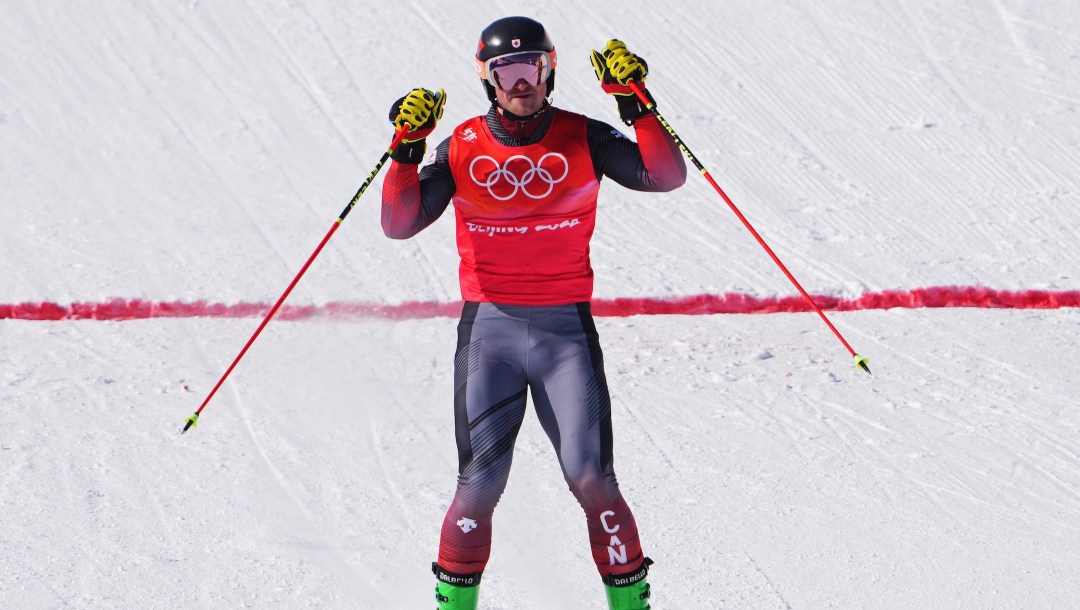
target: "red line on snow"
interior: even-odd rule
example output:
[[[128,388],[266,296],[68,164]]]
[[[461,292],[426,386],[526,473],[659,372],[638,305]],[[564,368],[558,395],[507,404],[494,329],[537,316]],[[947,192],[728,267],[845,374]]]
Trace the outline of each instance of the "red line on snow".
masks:
[[[899,308],[932,308],[955,307],[1027,309],[1080,308],[1080,291],[1049,291],[1039,290],[1009,291],[978,287],[932,287],[910,290],[896,290],[868,293],[853,299],[816,294],[813,299],[825,311],[848,311]],[[156,302],[139,299],[115,298],[100,302],[80,302],[67,305],[50,302],[0,304],[0,319],[49,321],[66,320],[133,320],[157,318],[240,318],[265,316],[271,305],[263,303],[230,304],[200,302]],[[666,314],[697,315],[720,314],[754,314],[813,311],[800,296],[776,297],[759,297],[736,293],[718,295],[699,295],[667,299],[659,298],[632,298],[594,299],[593,306],[594,315],[613,317]],[[283,305],[276,317],[283,320],[380,318],[387,319],[422,319],[438,317],[456,317],[460,314],[461,302],[406,302],[394,305],[368,302],[334,302],[319,306]]]

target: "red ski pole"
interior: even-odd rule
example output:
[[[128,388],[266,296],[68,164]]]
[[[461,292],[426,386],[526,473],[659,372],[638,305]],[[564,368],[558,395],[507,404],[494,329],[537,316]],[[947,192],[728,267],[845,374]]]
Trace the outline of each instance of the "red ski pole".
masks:
[[[380,171],[382,167],[402,140],[410,128],[406,123],[405,128],[396,131],[393,141],[326,234],[281,295],[272,307],[233,361],[192,416],[187,419],[181,434],[185,433],[189,428],[196,426],[201,413],[269,322],[277,312],[307,270]]]
[[[679,137],[675,131],[658,111],[653,103],[645,93],[640,83],[631,80],[628,84],[640,100],[658,119],[681,149],[718,193],[743,224],[796,288],[802,296],[849,352],[853,358],[856,366],[869,373],[868,360],[864,357],[856,353],[847,341],[831,322],[814,300],[801,285],[746,218],[705,168]]]

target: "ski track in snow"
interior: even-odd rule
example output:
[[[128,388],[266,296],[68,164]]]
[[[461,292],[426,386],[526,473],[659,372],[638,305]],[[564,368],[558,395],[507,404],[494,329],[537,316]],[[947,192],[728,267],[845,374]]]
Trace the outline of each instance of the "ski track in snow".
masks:
[[[587,53],[617,36],[650,62],[649,86],[666,118],[875,372],[864,375],[706,182],[691,170],[686,187],[662,196],[626,192],[605,180],[593,245],[598,321],[611,391],[617,475],[653,560],[654,608],[1065,608],[1075,605],[1080,559],[1080,307],[1076,243],[1080,242],[1080,10],[1067,1],[992,0],[988,3],[739,1],[669,10],[631,0],[617,12],[548,2],[489,4],[232,2],[151,2],[97,7],[6,2],[0,32],[0,478],[0,608],[197,607],[430,608],[439,529],[457,480],[451,389],[457,292],[452,213],[407,243],[384,239],[379,228],[378,179],[189,433],[177,434],[391,139],[385,112],[393,100],[415,86],[448,91],[446,113],[428,149],[485,106],[470,59],[479,29],[501,14],[531,14],[547,24],[560,54],[555,103],[626,129],[592,75]],[[495,518],[495,542],[480,601],[485,610],[592,609],[603,603],[580,509],[565,485],[554,451],[529,410],[516,447],[513,473]]]
[[[786,600],[782,594],[764,571],[760,567],[750,554],[744,550],[744,553],[757,572],[767,583],[785,609],[791,610],[791,605]]]
[[[349,565],[342,555],[338,546],[322,534],[320,528],[312,514],[290,488],[289,483],[275,465],[267,450],[259,440],[252,423],[250,415],[239,394],[234,387],[233,398],[242,421],[248,440],[255,449],[267,474],[275,482],[287,511],[293,515],[289,520],[293,535],[298,535],[312,539],[317,545],[317,549],[331,556],[332,569],[339,571],[343,582],[350,583],[352,595],[358,598],[366,598],[373,603],[385,602],[385,596],[379,588],[379,582],[371,576],[371,572],[362,565],[359,570]],[[368,586],[362,587],[356,582],[357,578]]]

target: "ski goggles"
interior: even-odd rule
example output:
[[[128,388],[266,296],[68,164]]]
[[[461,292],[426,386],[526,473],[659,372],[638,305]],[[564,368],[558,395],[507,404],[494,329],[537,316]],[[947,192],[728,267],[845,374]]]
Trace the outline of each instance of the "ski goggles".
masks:
[[[523,79],[531,85],[536,86],[546,81],[555,65],[554,53],[542,52],[519,52],[492,58],[482,63],[477,60],[477,68],[480,73],[480,77],[496,88],[504,90],[509,90],[519,81]]]

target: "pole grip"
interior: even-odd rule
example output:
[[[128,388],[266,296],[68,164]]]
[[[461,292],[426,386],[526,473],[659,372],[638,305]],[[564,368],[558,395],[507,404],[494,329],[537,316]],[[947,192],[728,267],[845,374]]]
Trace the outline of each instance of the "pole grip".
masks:
[[[642,84],[636,81],[629,81],[628,85],[643,104],[650,110],[652,110],[654,105],[649,99],[645,93]]]
[[[403,140],[405,136],[413,128],[406,122],[403,127],[395,131],[395,135],[389,147],[388,151],[392,153]]]

